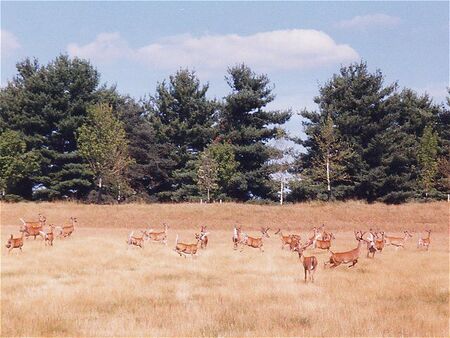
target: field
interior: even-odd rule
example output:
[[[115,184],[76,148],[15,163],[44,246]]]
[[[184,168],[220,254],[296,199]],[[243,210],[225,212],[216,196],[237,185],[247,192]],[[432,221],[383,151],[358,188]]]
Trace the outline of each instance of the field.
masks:
[[[449,206],[446,202],[395,206],[350,202],[327,204],[316,203],[282,206],[263,206],[232,204],[210,205],[186,204],[98,206],[69,203],[22,203],[1,205],[1,336],[445,336],[449,335]],[[323,224],[337,236],[332,251],[350,250],[357,244],[352,231],[356,229],[380,228],[391,234],[398,234],[407,229],[415,233],[404,250],[388,247],[373,259],[365,258],[365,248],[358,264],[350,269],[344,265],[331,270],[322,268],[329,255],[326,251],[308,250],[306,255],[314,255],[320,260],[315,283],[304,283],[302,267],[296,254],[280,248],[280,238],[272,233],[278,228],[301,234],[303,238],[310,235],[312,227]],[[71,239],[55,240],[54,247],[45,247],[42,240],[26,239],[22,254],[14,249],[10,255],[4,245],[9,234],[19,235],[19,217],[29,220],[36,219],[38,211],[46,215],[48,223],[60,224],[71,216],[78,216],[79,224]],[[246,247],[243,252],[232,250],[231,235],[234,224],[240,224],[247,233],[257,235],[259,226],[271,226],[270,237],[264,241],[265,253]],[[146,242],[144,249],[127,247],[125,242],[130,229],[161,228],[162,221],[170,225],[168,246]],[[184,242],[192,242],[201,225],[207,225],[211,233],[209,246],[193,259],[180,257],[173,250],[176,233]],[[425,228],[432,228],[430,251],[418,251],[415,244]]]

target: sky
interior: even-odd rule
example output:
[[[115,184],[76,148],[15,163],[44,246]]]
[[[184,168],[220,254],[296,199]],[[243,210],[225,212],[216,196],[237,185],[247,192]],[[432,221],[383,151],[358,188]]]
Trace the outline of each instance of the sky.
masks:
[[[387,84],[397,81],[401,87],[411,88],[420,93],[427,92],[437,102],[444,102],[449,81],[449,5],[447,1],[436,2],[187,2],[24,2],[1,1],[1,87],[16,74],[15,64],[26,57],[36,57],[43,65],[62,53],[87,59],[101,72],[101,81],[110,85],[115,84],[121,93],[131,95],[137,99],[154,94],[157,83],[165,79],[182,67],[188,67],[196,71],[202,83],[209,83],[208,96],[221,99],[230,91],[225,79],[227,67],[244,62],[257,73],[267,74],[275,87],[276,98],[269,109],[291,109],[295,114],[305,108],[316,109],[313,99],[318,93],[318,88],[339,71],[340,66],[361,60],[366,61],[371,71],[381,68]],[[302,135],[301,119],[295,115],[285,127],[295,136]]]

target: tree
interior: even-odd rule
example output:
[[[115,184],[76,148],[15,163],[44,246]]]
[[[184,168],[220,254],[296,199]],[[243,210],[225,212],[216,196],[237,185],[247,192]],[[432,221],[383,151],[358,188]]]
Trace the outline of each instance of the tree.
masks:
[[[195,73],[186,69],[181,69],[175,75],[170,76],[169,83],[163,82],[157,85],[156,95],[150,98],[146,105],[150,121],[155,129],[158,142],[164,143],[170,153],[168,157],[173,164],[168,177],[165,177],[158,196],[162,200],[184,201],[198,195],[196,180],[196,165],[198,156],[213,139],[216,133],[215,125],[218,105],[216,101],[210,100],[206,97],[208,85],[201,85]]]
[[[219,167],[213,156],[212,152],[207,148],[200,155],[198,168],[197,175],[197,183],[201,192],[206,192],[207,196],[207,202],[210,203],[210,193],[216,191],[218,187],[217,180],[218,182],[218,169]]]
[[[15,194],[17,190],[16,185],[20,183],[25,178],[36,172],[39,168],[39,160],[37,152],[33,151],[26,151],[26,143],[23,139],[23,135],[18,132],[10,130],[6,130],[0,134],[0,189],[2,195],[9,194]]]
[[[426,197],[427,197],[435,182],[435,178],[438,171],[438,161],[437,157],[438,149],[438,141],[437,134],[433,130],[431,126],[427,126],[424,130],[422,137],[420,139],[420,146],[418,150],[417,157],[420,168],[420,181],[424,192]]]
[[[271,192],[270,174],[273,172],[268,161],[273,157],[274,149],[266,143],[277,135],[280,125],[288,121],[291,115],[290,111],[268,111],[263,108],[274,100],[273,87],[271,87],[269,78],[265,75],[257,75],[248,67],[242,64],[228,69],[227,83],[231,88],[231,93],[225,97],[225,102],[220,112],[219,123],[219,131],[223,140],[232,144],[236,154],[236,159],[239,163],[240,181],[229,193],[230,197],[245,201],[251,198],[268,198]]]
[[[332,189],[331,191],[332,182],[342,182],[348,180],[349,176],[347,172],[347,168],[352,155],[351,149],[340,139],[335,128],[331,114],[327,114],[317,134],[314,135],[314,141],[316,144],[318,150],[316,155],[312,160],[312,166],[309,171],[309,175],[317,182],[321,183],[326,182],[327,190],[327,200],[330,200],[332,196]]]
[[[99,203],[101,200],[102,188],[105,185],[114,191],[121,189],[125,192],[128,187],[128,183],[126,179],[126,171],[129,165],[133,163],[128,152],[128,143],[123,124],[114,114],[111,106],[104,104],[98,104],[91,107],[88,111],[88,117],[87,122],[78,129],[78,136],[77,140],[80,154],[87,162],[95,177],[98,181],[99,190],[98,199]]]
[[[32,60],[28,58],[17,64],[17,74],[5,87],[0,90],[0,129],[8,128],[22,133],[28,149],[36,151],[39,156],[39,171],[21,181],[19,194],[26,198],[51,199],[74,195],[81,198],[91,189],[92,179],[86,166],[77,152],[76,146],[75,131],[84,123],[87,113],[87,107],[95,101],[99,80],[99,74],[88,62],[77,58],[72,59],[65,55],[60,55],[46,65],[41,66],[36,59]]]

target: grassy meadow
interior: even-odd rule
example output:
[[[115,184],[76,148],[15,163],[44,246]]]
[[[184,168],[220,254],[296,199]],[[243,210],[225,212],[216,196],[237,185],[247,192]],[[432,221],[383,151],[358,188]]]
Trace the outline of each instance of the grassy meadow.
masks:
[[[394,206],[351,202],[327,204],[316,203],[281,206],[261,206],[237,204],[206,205],[192,204],[138,204],[114,206],[100,206],[69,203],[33,203],[1,204],[1,336],[449,336],[449,204],[443,202]],[[300,233],[303,238],[311,235],[311,227],[323,224],[337,236],[331,251],[346,251],[357,246],[352,230],[357,229],[380,228],[391,234],[401,234],[402,230],[415,231],[404,250],[388,247],[373,259],[366,258],[365,248],[357,265],[350,269],[345,266],[324,270],[323,263],[330,257],[327,251],[307,250],[306,255],[315,255],[319,262],[314,284],[303,282],[303,269],[296,254],[282,249],[280,239],[272,231],[280,228],[288,232]],[[36,219],[39,212],[45,215],[48,223],[60,224],[75,215],[79,222],[72,238],[55,240],[53,247],[46,247],[41,239],[26,239],[22,254],[16,248],[9,255],[5,246],[8,235],[19,236],[20,217],[30,221]],[[233,224],[239,224],[251,235],[258,235],[257,229],[262,225],[271,227],[270,238],[264,240],[265,252],[247,247],[241,252],[232,250],[231,236]],[[144,248],[128,247],[125,242],[131,229],[161,228],[162,221],[170,225],[168,246],[147,242]],[[173,250],[176,233],[182,242],[194,242],[194,233],[199,231],[200,225],[207,225],[210,230],[210,244],[195,259],[179,257]],[[432,228],[430,251],[426,252],[416,249],[417,240],[425,228]]]

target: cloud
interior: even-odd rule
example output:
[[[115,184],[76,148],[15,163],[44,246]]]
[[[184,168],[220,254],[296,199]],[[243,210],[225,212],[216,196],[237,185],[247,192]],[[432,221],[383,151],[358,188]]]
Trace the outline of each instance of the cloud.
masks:
[[[340,28],[349,29],[365,29],[373,27],[380,27],[391,28],[399,25],[401,21],[399,17],[391,16],[385,14],[379,13],[375,13],[377,14],[372,14],[360,16],[356,16],[348,20],[342,20],[335,25]]]
[[[16,50],[20,48],[21,46],[17,38],[14,34],[9,31],[1,29],[0,32],[1,48],[2,54],[6,55],[10,55]]]
[[[204,70],[222,69],[234,64],[243,62],[262,70],[271,70],[306,69],[353,61],[359,58],[358,54],[350,45],[336,43],[330,36],[323,32],[315,30],[295,29],[263,32],[245,36],[235,34],[221,35],[206,35],[197,37],[187,34],[168,37],[139,48],[130,48],[127,42],[117,33],[103,33],[98,35],[94,41],[85,45],[72,44],[68,45],[67,50],[70,55],[90,59],[94,62],[112,62],[124,59],[137,61],[151,68],[160,68],[171,69],[186,66]]]

